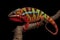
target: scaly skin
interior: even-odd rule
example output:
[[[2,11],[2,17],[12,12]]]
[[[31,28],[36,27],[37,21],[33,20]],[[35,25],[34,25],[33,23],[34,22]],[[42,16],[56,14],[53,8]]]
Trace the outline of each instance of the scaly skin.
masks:
[[[24,28],[23,26],[23,28],[25,32],[28,28],[29,27],[29,23],[31,23],[41,20],[45,20],[52,24],[56,30],[56,32],[54,32],[50,31],[47,27],[45,27],[47,31],[48,30],[51,34],[56,35],[58,32],[58,27],[53,19],[42,11],[38,9],[29,7],[26,7],[22,8],[15,12],[17,13],[14,15],[19,15],[20,21],[21,22],[22,22],[21,19],[23,19],[26,23]],[[37,22],[38,27],[39,25],[39,23]]]

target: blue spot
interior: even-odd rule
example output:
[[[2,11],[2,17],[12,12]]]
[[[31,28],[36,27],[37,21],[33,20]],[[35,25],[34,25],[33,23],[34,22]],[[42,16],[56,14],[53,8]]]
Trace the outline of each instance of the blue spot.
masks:
[[[30,11],[27,13],[31,14],[33,12]]]

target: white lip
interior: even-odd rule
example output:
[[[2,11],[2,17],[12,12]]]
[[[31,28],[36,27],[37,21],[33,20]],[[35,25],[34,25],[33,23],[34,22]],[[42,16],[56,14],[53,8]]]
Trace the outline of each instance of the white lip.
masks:
[[[8,17],[19,17],[19,15],[11,15]]]

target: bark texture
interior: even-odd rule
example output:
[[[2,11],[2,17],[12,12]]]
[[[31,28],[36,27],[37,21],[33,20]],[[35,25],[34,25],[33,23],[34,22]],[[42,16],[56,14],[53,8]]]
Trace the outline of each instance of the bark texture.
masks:
[[[13,40],[22,40],[22,27],[21,26],[17,26],[14,32],[15,32],[14,35],[14,36]]]

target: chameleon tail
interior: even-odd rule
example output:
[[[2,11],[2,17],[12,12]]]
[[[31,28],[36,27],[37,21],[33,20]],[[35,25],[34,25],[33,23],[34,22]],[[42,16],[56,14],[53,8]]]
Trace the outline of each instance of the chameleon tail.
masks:
[[[58,31],[58,27],[53,19],[47,15],[47,16],[46,20],[51,23],[54,27],[56,31],[54,32],[50,31],[47,27],[45,27],[47,31],[48,30],[52,35],[57,35]]]

